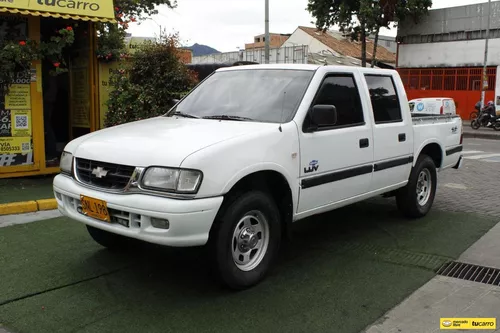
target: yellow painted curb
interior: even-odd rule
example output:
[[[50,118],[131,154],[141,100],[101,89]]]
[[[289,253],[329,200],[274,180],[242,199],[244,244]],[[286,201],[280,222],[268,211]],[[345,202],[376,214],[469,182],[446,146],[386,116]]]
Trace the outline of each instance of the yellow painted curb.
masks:
[[[58,208],[57,202],[55,198],[53,199],[44,199],[33,201],[19,202],[3,204],[0,204],[0,216],[4,215],[19,214],[29,213],[39,211],[54,210]]]
[[[20,202],[4,204],[0,204],[0,215],[21,214],[25,213],[36,212],[38,209],[38,205],[36,201],[28,201],[26,202]]]
[[[49,210],[54,210],[58,208],[57,202],[56,199],[44,199],[42,200],[38,200],[36,201],[38,205],[38,210],[42,211]]]

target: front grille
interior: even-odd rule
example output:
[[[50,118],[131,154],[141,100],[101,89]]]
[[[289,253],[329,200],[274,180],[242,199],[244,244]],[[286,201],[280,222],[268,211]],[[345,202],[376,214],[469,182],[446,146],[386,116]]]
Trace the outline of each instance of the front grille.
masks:
[[[136,167],[96,161],[86,159],[76,158],[76,176],[83,183],[97,187],[113,190],[122,190],[127,186]],[[102,171],[100,179],[97,171]]]

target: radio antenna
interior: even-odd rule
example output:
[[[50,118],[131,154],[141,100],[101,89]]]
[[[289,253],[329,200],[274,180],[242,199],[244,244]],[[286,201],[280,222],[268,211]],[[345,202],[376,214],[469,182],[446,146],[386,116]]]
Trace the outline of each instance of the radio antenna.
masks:
[[[280,121],[279,131],[282,132],[283,115],[284,111],[284,104],[286,96],[286,91],[284,91],[283,94],[282,107]]]

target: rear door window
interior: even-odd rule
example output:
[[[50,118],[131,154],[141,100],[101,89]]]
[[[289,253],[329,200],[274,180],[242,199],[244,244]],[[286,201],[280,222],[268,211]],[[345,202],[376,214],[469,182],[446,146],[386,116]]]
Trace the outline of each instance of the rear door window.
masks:
[[[366,74],[365,77],[369,90],[376,125],[377,124],[398,122],[402,122],[402,118],[400,102],[392,76],[374,75]]]

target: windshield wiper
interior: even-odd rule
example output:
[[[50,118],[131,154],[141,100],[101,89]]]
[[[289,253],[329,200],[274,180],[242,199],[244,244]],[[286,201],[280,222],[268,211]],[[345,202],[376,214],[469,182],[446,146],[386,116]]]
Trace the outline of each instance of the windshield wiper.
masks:
[[[255,121],[254,119],[246,117],[235,116],[229,115],[216,115],[212,116],[206,116],[201,119],[210,119],[225,120],[244,121]]]
[[[173,114],[175,116],[179,116],[187,118],[192,118],[199,119],[199,117],[178,111]]]

